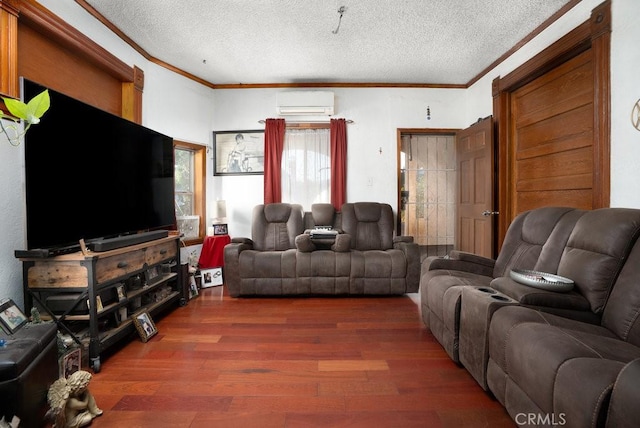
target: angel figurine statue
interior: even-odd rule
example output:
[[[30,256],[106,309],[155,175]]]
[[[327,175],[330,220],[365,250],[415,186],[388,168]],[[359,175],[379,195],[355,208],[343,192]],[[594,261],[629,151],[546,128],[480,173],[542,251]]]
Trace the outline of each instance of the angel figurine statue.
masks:
[[[54,428],[79,428],[87,425],[96,417],[102,415],[103,411],[99,409],[92,394],[88,391],[88,386],[92,376],[88,371],[79,370],[73,373],[67,378],[60,378],[53,383],[49,389],[47,396],[50,408],[48,415],[52,420]]]

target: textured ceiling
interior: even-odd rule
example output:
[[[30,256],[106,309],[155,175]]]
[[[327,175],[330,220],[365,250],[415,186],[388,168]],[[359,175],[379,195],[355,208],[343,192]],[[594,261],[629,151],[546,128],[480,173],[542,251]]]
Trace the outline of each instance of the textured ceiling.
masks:
[[[522,40],[570,0],[219,0],[86,0],[90,5],[151,56],[214,84],[337,83],[466,84]],[[336,34],[340,16],[338,10],[342,5],[346,9]]]

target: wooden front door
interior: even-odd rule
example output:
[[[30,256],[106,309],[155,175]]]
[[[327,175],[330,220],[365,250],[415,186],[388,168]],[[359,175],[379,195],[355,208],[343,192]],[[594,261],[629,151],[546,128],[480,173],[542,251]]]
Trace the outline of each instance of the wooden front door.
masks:
[[[590,20],[580,25],[508,75],[494,79],[492,88],[497,135],[498,165],[498,201],[500,214],[497,226],[498,243],[502,242],[512,220],[522,211],[550,205],[592,209],[610,206],[610,72],[611,2],[606,1],[593,9]]]
[[[458,132],[456,136],[456,152],[458,175],[458,185],[456,227],[456,248],[461,251],[469,252],[490,258],[494,257],[494,218],[495,212],[494,189],[494,163],[493,120],[489,116],[468,128]]]

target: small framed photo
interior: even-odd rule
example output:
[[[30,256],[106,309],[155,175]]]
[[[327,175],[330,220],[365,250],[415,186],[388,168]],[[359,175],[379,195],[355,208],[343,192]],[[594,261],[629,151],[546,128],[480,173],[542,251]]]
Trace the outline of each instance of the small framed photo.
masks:
[[[66,378],[73,373],[81,369],[81,349],[77,348],[69,351],[63,355],[60,359],[59,367],[60,371],[59,376]]]
[[[128,310],[126,306],[123,306],[119,308],[118,309],[114,314],[116,326],[118,326],[127,319],[127,316]]]
[[[198,287],[194,276],[190,276],[189,291],[189,298],[192,299],[198,296],[199,294]]]
[[[100,295],[96,296],[96,308],[97,312],[101,312],[104,308],[101,297]],[[90,308],[91,306],[90,298],[86,300],[87,308]]]
[[[242,130],[238,131],[213,131],[214,151],[214,175],[229,175],[260,174],[264,174],[264,130]]]
[[[227,235],[228,233],[228,225],[226,224],[214,224],[213,226],[214,236],[217,235]]]
[[[147,311],[143,311],[138,313],[133,316],[133,321],[142,341],[146,342],[153,336],[158,333],[155,325],[150,315]]]
[[[223,284],[222,268],[218,266],[218,268],[207,269],[201,270],[202,279],[201,282],[201,288],[205,288],[214,286],[218,286]]]
[[[160,271],[158,266],[154,266],[149,268],[145,271],[145,276],[146,284],[150,285],[156,282],[161,279]]]
[[[116,293],[119,301],[125,300],[127,296],[126,295],[124,284],[120,284],[116,286]]]
[[[6,333],[12,334],[21,328],[28,320],[24,314],[10,298],[0,304],[0,321],[3,328],[8,332]]]

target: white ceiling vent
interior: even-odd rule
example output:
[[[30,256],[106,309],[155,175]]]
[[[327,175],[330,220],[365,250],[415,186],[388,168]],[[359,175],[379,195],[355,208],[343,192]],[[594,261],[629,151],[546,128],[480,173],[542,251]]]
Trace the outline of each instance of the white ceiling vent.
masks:
[[[291,91],[287,92],[280,92],[277,94],[276,109],[278,115],[326,115],[330,116],[334,114],[334,93],[329,91]]]

